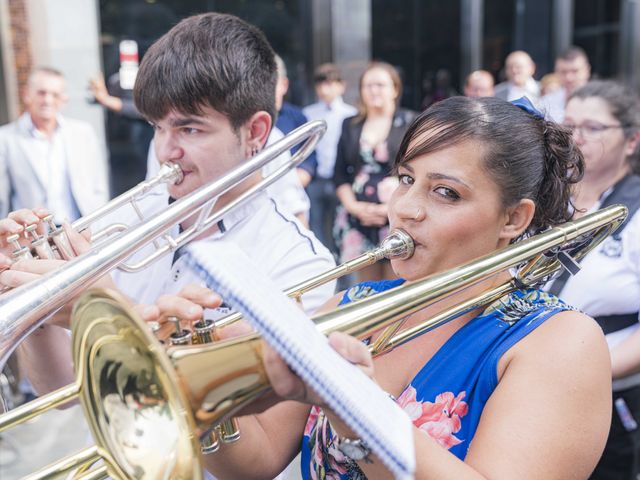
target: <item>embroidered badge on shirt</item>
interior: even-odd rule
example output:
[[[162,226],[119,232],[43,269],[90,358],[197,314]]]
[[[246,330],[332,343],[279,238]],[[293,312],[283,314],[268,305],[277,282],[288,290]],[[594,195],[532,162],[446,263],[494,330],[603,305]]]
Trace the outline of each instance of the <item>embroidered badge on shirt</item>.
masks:
[[[617,258],[621,257],[623,251],[622,240],[619,236],[614,235],[609,237],[604,240],[601,247],[600,252],[607,257],[612,258]]]

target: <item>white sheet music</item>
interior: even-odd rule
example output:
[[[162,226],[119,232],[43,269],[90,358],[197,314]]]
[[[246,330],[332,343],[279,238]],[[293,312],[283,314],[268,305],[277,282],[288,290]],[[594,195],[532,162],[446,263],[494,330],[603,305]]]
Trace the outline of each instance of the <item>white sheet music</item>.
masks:
[[[241,313],[304,381],[313,388],[353,431],[358,434],[397,479],[414,479],[415,460],[411,420],[394,401],[360,370],[337,354],[329,345],[327,340],[315,327],[312,321],[264,275],[260,273],[240,249],[232,248],[226,242],[223,247],[216,242],[196,243],[188,246],[185,256],[190,267],[199,272],[208,286],[219,293],[225,301]]]

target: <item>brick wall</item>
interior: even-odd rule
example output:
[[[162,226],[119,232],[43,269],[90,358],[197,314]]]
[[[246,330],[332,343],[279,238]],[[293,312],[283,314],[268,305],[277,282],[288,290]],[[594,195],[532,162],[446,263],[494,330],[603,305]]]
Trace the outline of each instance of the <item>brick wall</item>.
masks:
[[[27,14],[26,0],[8,0],[9,16],[11,35],[10,34],[13,49],[17,82],[18,92],[22,92],[23,88],[26,84],[32,66],[31,47],[30,42],[29,27]],[[19,102],[21,111],[25,108],[20,94]]]

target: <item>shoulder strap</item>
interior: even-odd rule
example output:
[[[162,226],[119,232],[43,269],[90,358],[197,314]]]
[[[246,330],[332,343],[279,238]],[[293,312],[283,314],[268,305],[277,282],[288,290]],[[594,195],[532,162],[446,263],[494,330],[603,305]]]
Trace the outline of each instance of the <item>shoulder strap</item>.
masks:
[[[611,193],[604,200],[600,208],[604,208],[611,205],[618,204],[625,205],[628,209],[628,216],[613,234],[613,238],[620,238],[621,233],[634,215],[640,208],[640,175],[627,175],[615,184]],[[569,271],[565,269],[560,276],[555,279],[549,289],[549,293],[559,295],[571,275]]]
[[[614,235],[618,237],[634,215],[640,208],[640,175],[635,175],[631,174],[626,176],[615,185],[610,195],[605,198],[600,208],[604,208],[611,205],[618,204],[625,205],[628,209],[628,216],[616,231]]]

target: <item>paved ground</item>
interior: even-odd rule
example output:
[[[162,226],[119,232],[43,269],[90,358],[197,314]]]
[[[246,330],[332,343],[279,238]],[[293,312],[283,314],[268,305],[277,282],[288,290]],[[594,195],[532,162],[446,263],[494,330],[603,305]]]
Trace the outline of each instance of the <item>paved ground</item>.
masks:
[[[93,444],[88,428],[79,405],[65,410],[56,410],[48,412],[43,415],[0,435],[0,480],[16,480],[36,471],[40,468],[73,453],[77,452]],[[299,457],[285,474],[281,475],[278,480],[296,480],[300,478],[299,471]]]
[[[65,410],[56,410],[48,412],[0,435],[0,480],[12,480],[21,478],[56,460],[85,448],[92,444],[90,435],[80,407],[75,406]]]

